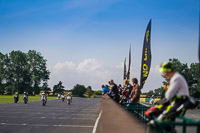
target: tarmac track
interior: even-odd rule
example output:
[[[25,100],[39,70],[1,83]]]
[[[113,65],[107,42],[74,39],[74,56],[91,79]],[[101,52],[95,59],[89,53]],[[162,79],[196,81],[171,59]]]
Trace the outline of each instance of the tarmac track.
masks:
[[[92,133],[95,122],[98,116],[100,111],[101,99],[99,98],[87,99],[89,98],[73,98],[71,105],[67,105],[67,103],[60,100],[48,100],[46,106],[42,106],[41,101],[32,101],[27,104],[21,103],[13,104],[15,103],[0,104],[0,133],[57,133]]]

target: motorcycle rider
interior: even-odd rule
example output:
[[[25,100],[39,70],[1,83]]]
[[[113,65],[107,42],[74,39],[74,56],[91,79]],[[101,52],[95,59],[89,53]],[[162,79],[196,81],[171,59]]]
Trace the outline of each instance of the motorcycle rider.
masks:
[[[60,99],[61,97],[60,93],[58,93],[58,98],[56,99]]]
[[[63,93],[61,94],[61,98],[64,102],[65,97]]]
[[[151,105],[154,104],[155,99],[154,95],[152,95],[149,102]]]
[[[28,93],[24,92],[23,97],[24,100],[26,97],[28,102]]]
[[[67,93],[67,100],[66,98],[67,102],[69,99],[71,103],[72,101],[72,97],[71,93]]]
[[[15,98],[17,102],[19,99],[19,95],[17,91],[14,96],[14,100]]]
[[[184,77],[180,74],[174,70],[171,63],[165,62],[161,65],[160,72],[162,72],[164,77],[165,77],[168,81],[169,79],[170,85],[168,89],[165,94],[165,97],[168,102],[169,100],[171,104],[167,107],[167,111],[166,109],[160,117],[159,115],[159,119],[162,119],[160,120],[167,118],[165,119],[169,118],[168,114],[169,114],[177,109],[182,103],[186,101],[189,96],[189,88],[187,83]]]
[[[43,92],[41,96],[41,102],[44,98],[46,102],[47,101],[47,97],[45,93]]]
[[[177,72],[176,72],[171,63],[167,62],[165,62],[161,65],[160,70],[160,72],[162,72],[164,79],[165,77],[168,82],[169,80],[170,85],[168,89],[166,90],[165,95],[166,102],[169,102],[169,104],[165,109],[158,117],[157,119],[159,120],[166,121],[175,121],[175,118],[181,114],[182,115],[184,115],[186,111],[186,109],[185,108],[181,108],[181,105],[187,101],[188,101],[189,97],[189,88],[187,83],[185,79],[182,75]],[[173,126],[166,126],[165,128],[167,131],[176,132]]]

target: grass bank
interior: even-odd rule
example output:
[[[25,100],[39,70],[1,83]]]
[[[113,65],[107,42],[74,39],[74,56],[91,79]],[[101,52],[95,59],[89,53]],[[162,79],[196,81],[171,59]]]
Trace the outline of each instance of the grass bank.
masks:
[[[0,95],[0,103],[13,103],[14,101],[14,96],[13,95],[11,96],[4,95]],[[28,101],[40,101],[40,95],[35,95],[37,96],[28,96]],[[48,100],[52,99],[56,99],[57,97],[48,96]],[[22,95],[20,95],[19,102],[23,102],[23,98]]]

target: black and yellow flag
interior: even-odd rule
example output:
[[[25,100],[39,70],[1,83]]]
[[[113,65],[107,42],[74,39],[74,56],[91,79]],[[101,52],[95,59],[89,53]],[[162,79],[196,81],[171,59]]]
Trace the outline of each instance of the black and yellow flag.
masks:
[[[130,72],[131,60],[131,47],[130,45],[129,54],[129,64],[128,68],[127,77],[128,83],[130,80]]]
[[[140,87],[143,88],[143,86],[145,83],[150,71],[151,63],[151,49],[150,45],[151,39],[151,20],[150,20],[146,30],[144,39],[143,48],[142,59],[141,72],[140,83]]]
[[[124,66],[124,76],[123,80],[127,79],[126,78],[126,59],[125,57]]]

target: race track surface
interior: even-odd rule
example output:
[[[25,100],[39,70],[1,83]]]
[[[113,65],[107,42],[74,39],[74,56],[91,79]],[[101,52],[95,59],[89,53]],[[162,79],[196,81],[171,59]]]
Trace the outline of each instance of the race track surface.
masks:
[[[28,104],[21,103],[13,104],[15,103],[0,104],[0,132],[3,133],[92,133],[95,122],[99,114],[100,110],[101,99],[99,98],[87,99],[89,98],[73,98],[71,105],[67,105],[67,103],[60,100],[48,100],[46,106],[42,106],[41,101],[36,101],[28,102]]]

